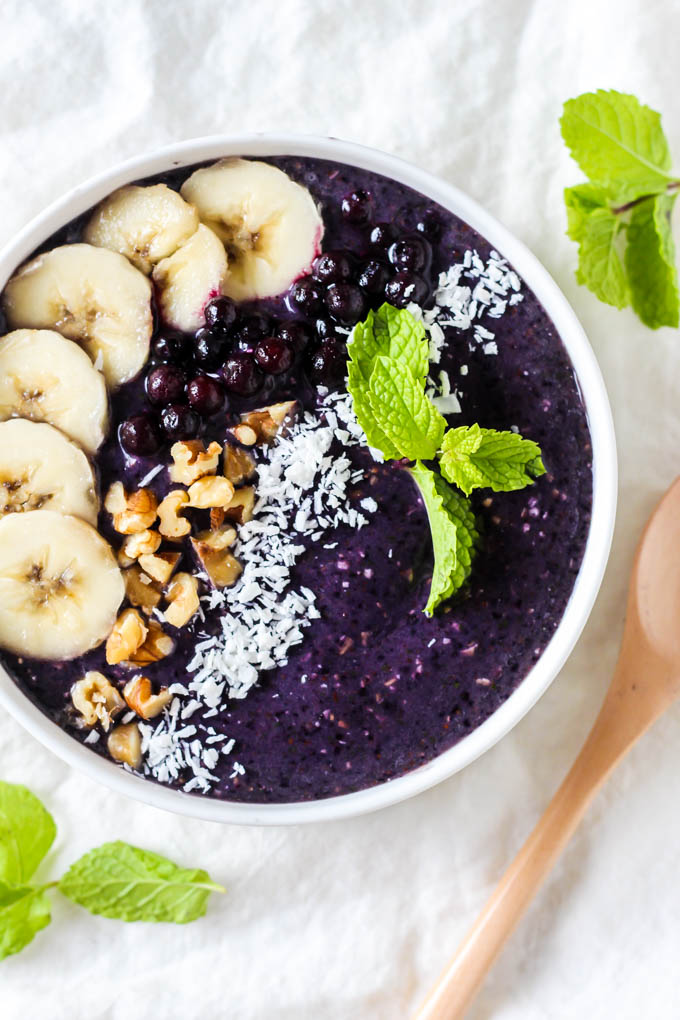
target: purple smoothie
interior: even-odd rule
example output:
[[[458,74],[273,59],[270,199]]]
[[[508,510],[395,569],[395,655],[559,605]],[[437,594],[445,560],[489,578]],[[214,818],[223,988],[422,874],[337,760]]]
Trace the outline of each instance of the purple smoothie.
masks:
[[[522,492],[494,494],[484,490],[472,496],[484,538],[467,588],[429,619],[423,615],[432,567],[431,544],[424,507],[408,474],[398,463],[377,464],[363,447],[343,451],[364,474],[351,491],[354,502],[373,496],[379,508],[360,532],[344,525],[322,542],[310,544],[293,572],[294,587],[306,586],[315,592],[319,614],[283,667],[267,672],[243,700],[227,702],[215,717],[198,710],[189,720],[204,739],[207,727],[234,740],[233,754],[220,756],[212,772],[219,778],[207,795],[236,801],[281,802],[321,798],[362,789],[399,776],[445,751],[489,717],[509,696],[537,661],[560,621],[580,566],[590,523],[592,486],[590,434],[575,375],[557,332],[537,298],[523,285],[523,299],[491,323],[499,353],[490,355],[457,328],[448,328],[441,363],[460,392],[461,413],[449,417],[451,425],[473,423],[499,429],[514,427],[541,446],[547,474]],[[359,187],[371,193],[373,221],[391,222],[407,233],[416,233],[418,224],[440,224],[428,276],[430,284],[471,248],[486,260],[491,250],[487,242],[462,221],[409,188],[373,173],[320,160],[287,157],[269,160],[311,190],[325,221],[324,249],[347,249],[359,256],[369,254],[368,227],[349,224],[339,211],[342,198]],[[102,647],[71,663],[41,663],[4,655],[4,663],[33,703],[80,742],[89,732],[75,727],[69,689],[86,669],[98,669],[124,684],[130,671],[106,665]],[[223,442],[226,429],[244,409],[294,397],[312,411],[319,400],[300,361],[286,375],[268,377],[264,389],[250,399],[231,398],[229,412],[209,421],[205,437]],[[174,634],[179,642],[175,654],[143,671],[156,684],[184,683],[198,634],[219,631],[218,610]],[[96,459],[103,492],[116,479],[133,489],[160,459],[132,459],[122,453],[114,431]],[[146,404],[142,380],[134,380],[113,396],[113,422],[117,423]],[[84,216],[53,236],[43,248],[79,240]],[[283,298],[256,304],[279,320],[292,316]],[[177,189],[195,167],[145,181],[162,180]],[[164,470],[149,484],[161,498],[169,486]],[[99,529],[117,546],[107,515],[102,513]],[[188,771],[171,784],[180,789],[191,775]],[[104,739],[91,748],[106,757]],[[170,455],[165,448],[159,457],[166,466]],[[323,548],[332,538],[337,548]]]

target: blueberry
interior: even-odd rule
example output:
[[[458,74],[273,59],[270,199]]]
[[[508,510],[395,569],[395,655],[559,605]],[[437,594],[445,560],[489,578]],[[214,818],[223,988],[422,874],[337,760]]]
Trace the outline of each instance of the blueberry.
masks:
[[[300,321],[289,321],[281,324],[276,331],[277,336],[288,343],[296,353],[299,353],[307,347],[311,339],[311,333],[309,327],[304,323]]]
[[[322,283],[326,284],[346,282],[352,277],[352,266],[350,260],[343,252],[335,251],[331,251],[320,254],[314,261],[312,265],[312,277]]]
[[[226,360],[221,369],[222,379],[227,390],[242,396],[248,396],[256,392],[262,384],[262,377],[252,356],[244,352],[234,352]]]
[[[157,452],[161,443],[158,427],[153,417],[147,413],[142,413],[131,417],[122,423],[119,429],[119,440],[125,452],[134,456],[149,456]]]
[[[397,270],[408,270],[419,274],[428,265],[431,258],[431,249],[429,243],[423,238],[413,237],[400,240],[393,243],[388,250],[388,258]]]
[[[288,297],[288,304],[291,309],[311,318],[320,308],[322,301],[322,292],[317,283],[310,277],[303,277],[295,282],[290,289]]]
[[[161,426],[166,436],[171,440],[181,440],[194,438],[198,434],[200,426],[200,418],[196,411],[185,405],[171,403],[161,410]]]
[[[416,226],[417,231],[430,241],[435,242],[439,240],[443,229],[443,225],[439,214],[434,210],[431,209],[426,211],[418,222]]]
[[[235,321],[237,313],[234,302],[229,298],[224,296],[220,296],[209,301],[205,308],[204,314],[206,324],[210,327],[215,327],[225,333],[229,332]]]
[[[428,286],[423,278],[408,271],[403,271],[396,274],[387,284],[385,288],[385,296],[388,302],[399,308],[404,308],[410,303],[423,304],[428,297]]]
[[[243,318],[238,324],[234,332],[237,349],[252,351],[256,343],[262,338],[272,334],[272,325],[269,319],[260,314],[256,313]]]
[[[316,319],[316,334],[321,340],[333,338],[335,335],[335,326],[328,319],[322,318]]]
[[[153,404],[161,405],[181,401],[183,396],[186,379],[184,372],[178,366],[170,364],[163,364],[152,369],[146,377],[145,388],[149,401]]]
[[[369,236],[371,245],[380,249],[386,250],[389,246],[396,238],[396,232],[392,224],[383,222],[375,225],[372,229]]]
[[[374,295],[383,294],[386,285],[390,277],[387,267],[377,259],[372,259],[363,264],[357,278],[357,282],[360,287],[369,294]]]
[[[258,342],[254,352],[254,356],[257,363],[268,374],[277,375],[286,372],[291,366],[294,356],[292,347],[284,340],[279,337],[265,337]]]
[[[200,414],[206,416],[213,415],[223,408],[225,401],[224,390],[218,381],[206,375],[198,375],[189,381],[186,388],[188,401],[192,408]]]
[[[341,210],[344,217],[348,222],[358,225],[366,223],[370,218],[372,207],[372,201],[369,193],[363,189],[357,189],[342,199]]]
[[[222,361],[226,343],[225,338],[222,333],[206,327],[198,330],[195,336],[195,342],[193,352],[195,362],[206,368],[214,368]]]
[[[162,330],[154,339],[152,343],[152,353],[158,359],[165,362],[178,362],[183,360],[187,357],[189,345],[188,338],[185,334],[177,333],[167,330]]]
[[[349,326],[353,325],[364,317],[366,310],[365,300],[361,291],[357,286],[350,284],[331,284],[326,291],[325,300],[326,306],[332,318],[336,321]]]
[[[319,345],[308,360],[308,369],[311,380],[316,384],[331,387],[336,387],[345,379],[347,353],[343,344],[333,340],[328,340]]]

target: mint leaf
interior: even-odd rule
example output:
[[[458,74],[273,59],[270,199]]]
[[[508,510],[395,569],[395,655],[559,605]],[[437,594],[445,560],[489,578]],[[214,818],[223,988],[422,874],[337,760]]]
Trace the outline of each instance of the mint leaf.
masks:
[[[416,379],[406,363],[380,355],[375,361],[370,381],[369,400],[376,422],[401,455],[411,460],[434,458],[442,440],[447,422],[424,393],[424,380]]]
[[[406,309],[398,309],[386,303],[375,313],[373,326],[376,338],[381,348],[380,353],[393,359],[399,360],[408,365],[415,379],[426,380],[429,367],[429,346],[424,326]]]
[[[467,496],[474,488],[487,487],[495,491],[514,491],[533,483],[535,478],[545,473],[540,448],[534,441],[528,440],[513,432],[484,429],[475,424],[448,430],[443,440],[440,466],[442,473],[447,480],[459,486]]]
[[[594,184],[585,183],[564,189],[564,197],[568,223],[567,234],[573,241],[580,242],[583,238],[587,222],[590,215],[596,208],[609,208],[608,193],[606,189]]]
[[[205,914],[207,901],[212,891],[225,891],[222,887],[212,882],[208,874],[202,870],[181,868],[160,855],[119,841],[105,844],[87,853],[71,866],[58,884],[60,891],[70,899],[93,913],[126,921],[141,921],[187,923]]]
[[[37,933],[48,925],[51,919],[50,904],[44,889],[27,886],[12,887],[9,883],[0,881],[0,960],[17,953],[30,943]]]
[[[348,365],[348,391],[352,397],[354,413],[360,426],[366,435],[367,441],[370,446],[381,451],[386,459],[399,459],[401,455],[398,449],[390,440],[375,418],[369,395],[370,374],[367,376],[361,366],[357,363],[350,361]],[[370,361],[370,370],[372,371],[373,361]]]
[[[428,516],[432,538],[434,554],[434,565],[429,597],[424,612],[431,617],[436,608],[464,584],[470,573],[472,558],[478,537],[475,521],[469,502],[453,490],[435,473],[418,461],[410,472],[420,490]]]
[[[578,282],[585,285],[602,301],[621,309],[630,303],[630,293],[622,261],[618,249],[617,242],[618,236],[624,225],[620,219],[608,209],[596,208],[589,214],[582,229],[579,250],[579,264],[576,276]]]
[[[633,208],[628,229],[628,245],[625,256],[625,264],[629,280],[632,306],[644,324],[653,329],[663,326],[678,327],[680,318],[680,303],[674,245],[670,225],[670,218],[676,195],[666,194],[647,199]]]
[[[56,833],[56,824],[38,798],[25,787],[0,781],[0,881],[13,885],[22,885],[30,879],[53,843]]]
[[[659,114],[639,102],[635,96],[612,91],[599,90],[594,93],[586,93],[565,103],[561,123],[562,135],[574,159],[591,181],[608,189],[612,200],[620,204],[647,195],[664,191],[670,180],[671,157]]]

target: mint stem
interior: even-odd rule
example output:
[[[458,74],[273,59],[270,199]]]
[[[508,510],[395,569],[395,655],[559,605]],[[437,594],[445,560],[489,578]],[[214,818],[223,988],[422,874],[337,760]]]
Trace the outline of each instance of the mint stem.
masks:
[[[617,215],[626,212],[650,198],[655,197],[656,196],[650,194],[638,198],[618,207],[612,208],[612,212]],[[666,193],[680,189],[680,180],[675,180],[668,184],[665,190]]]

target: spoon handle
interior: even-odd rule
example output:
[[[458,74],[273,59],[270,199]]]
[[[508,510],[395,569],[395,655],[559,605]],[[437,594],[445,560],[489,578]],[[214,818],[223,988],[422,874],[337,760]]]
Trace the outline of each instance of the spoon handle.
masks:
[[[664,709],[665,704],[642,704],[634,715],[630,710],[630,701],[635,698],[635,682],[624,682],[612,688],[576,761],[532,833],[502,878],[482,912],[442,974],[418,1013],[418,1020],[461,1020],[508,937],[575,830],[592,799],[621,758]]]

